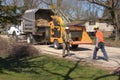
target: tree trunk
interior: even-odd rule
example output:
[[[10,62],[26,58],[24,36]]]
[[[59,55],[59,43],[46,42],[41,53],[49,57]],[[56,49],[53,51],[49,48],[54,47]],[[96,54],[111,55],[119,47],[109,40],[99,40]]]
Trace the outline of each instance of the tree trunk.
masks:
[[[118,11],[114,11],[115,15],[116,26],[115,29],[115,41],[116,41],[120,40],[120,28],[119,19],[119,15]]]
[[[57,0],[57,5],[58,9],[60,9],[62,4],[62,0]]]
[[[114,10],[111,10],[110,12],[112,19],[113,24],[115,31],[115,41],[116,41],[120,40],[120,31],[119,33],[120,28],[118,27],[120,27],[118,15],[118,12]]]
[[[115,41],[116,41],[120,40],[120,30],[116,28],[115,31]]]

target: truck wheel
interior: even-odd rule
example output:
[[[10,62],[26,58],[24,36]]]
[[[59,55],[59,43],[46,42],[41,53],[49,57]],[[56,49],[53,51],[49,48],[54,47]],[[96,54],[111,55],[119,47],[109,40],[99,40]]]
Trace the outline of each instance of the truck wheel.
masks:
[[[28,34],[27,37],[27,43],[29,44],[33,43],[32,42],[31,34]]]
[[[18,37],[14,31],[12,36],[14,40],[15,38],[15,41],[18,41]]]
[[[32,34],[28,34],[27,37],[27,43],[30,44],[36,44],[37,43]]]
[[[78,45],[72,45],[73,50],[74,49],[78,48]]]
[[[53,45],[55,49],[59,49],[60,47],[60,46],[58,42],[58,40],[54,40],[54,44]]]
[[[30,44],[31,42],[31,40],[29,36],[27,36],[27,43]]]
[[[7,33],[7,36],[10,37],[10,34]]]

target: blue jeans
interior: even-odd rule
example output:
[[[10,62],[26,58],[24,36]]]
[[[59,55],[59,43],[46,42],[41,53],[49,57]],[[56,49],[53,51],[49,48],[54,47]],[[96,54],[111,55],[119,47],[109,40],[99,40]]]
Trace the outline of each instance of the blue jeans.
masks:
[[[96,59],[97,53],[100,48],[102,52],[103,52],[104,58],[105,59],[107,60],[108,58],[108,56],[104,47],[104,43],[103,42],[99,42],[101,43],[98,43],[98,48],[95,47],[93,55],[93,59]]]

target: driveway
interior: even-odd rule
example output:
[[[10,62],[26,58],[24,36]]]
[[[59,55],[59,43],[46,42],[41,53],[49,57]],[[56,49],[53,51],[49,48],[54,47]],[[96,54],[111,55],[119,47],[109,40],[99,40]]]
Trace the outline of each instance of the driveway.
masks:
[[[120,51],[119,53],[120,48],[108,47],[105,46],[105,48],[107,52],[109,57],[109,61],[104,61],[106,60],[102,59],[103,55],[100,49],[98,52],[98,55],[97,55],[99,59],[97,60],[92,60],[93,53],[94,49],[94,45],[85,45],[81,44],[83,45],[79,45],[78,49],[75,49],[70,51],[71,55],[72,56],[66,56],[65,59],[80,60],[88,64],[93,65],[98,67],[102,67],[106,69],[115,69],[119,67],[120,67]],[[54,49],[52,45],[34,45],[34,47],[35,47],[40,51],[43,53],[52,55],[57,56],[62,58],[62,49]]]

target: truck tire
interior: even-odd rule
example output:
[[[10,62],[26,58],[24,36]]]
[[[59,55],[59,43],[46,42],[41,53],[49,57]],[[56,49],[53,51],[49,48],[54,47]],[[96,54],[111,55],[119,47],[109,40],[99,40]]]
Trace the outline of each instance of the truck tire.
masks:
[[[27,34],[27,39],[26,39],[28,44],[36,44],[37,43],[32,34]]]
[[[54,41],[53,45],[55,49],[59,49],[60,48],[60,44],[59,44],[58,40],[54,40]]]
[[[27,43],[30,44],[32,43],[32,40],[31,35],[33,34],[28,34],[27,37]]]
[[[7,33],[7,36],[10,37],[10,34]]]
[[[17,37],[16,32],[12,32],[14,33],[12,35],[13,39],[15,39],[15,41],[18,41],[18,35]]]
[[[72,45],[73,50],[74,49],[78,48],[78,45]]]

